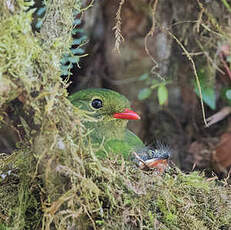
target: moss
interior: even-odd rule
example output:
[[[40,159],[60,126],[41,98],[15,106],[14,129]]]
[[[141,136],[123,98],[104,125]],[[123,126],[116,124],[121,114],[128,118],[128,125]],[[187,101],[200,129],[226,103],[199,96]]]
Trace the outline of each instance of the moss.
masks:
[[[24,226],[31,230],[31,224],[38,226],[42,223],[42,229],[51,228],[55,225],[57,229],[66,229],[71,226],[82,229],[94,228],[117,229],[135,229],[144,228],[151,229],[158,225],[162,229],[218,229],[229,224],[231,220],[230,209],[230,189],[218,185],[214,182],[206,181],[203,175],[197,173],[185,174],[172,169],[163,176],[157,175],[152,172],[144,172],[137,169],[133,165],[113,156],[104,161],[97,159],[89,146],[83,146],[79,141],[77,145],[72,142],[74,152],[62,156],[56,146],[51,152],[54,157],[43,156],[49,160],[46,162],[40,159],[42,170],[36,174],[33,166],[37,161],[30,148],[24,150],[25,156],[18,154],[18,160],[15,164],[21,171],[18,175],[20,183],[15,185],[20,189],[14,191],[16,205],[12,201],[8,219],[14,222],[8,222],[20,229]],[[41,181],[36,179],[41,176]],[[35,213],[31,218],[30,213]],[[64,142],[66,148],[68,143]],[[30,189],[36,187],[35,191]],[[46,170],[44,174],[43,166]],[[51,146],[54,142],[48,144]]]
[[[172,227],[183,229],[219,229],[230,220],[230,216],[228,212],[229,206],[226,199],[220,201],[221,194],[229,194],[230,196],[228,189],[223,188],[216,185],[215,183],[206,181],[204,177],[195,172],[188,175],[182,173],[173,179],[172,177],[169,178],[167,191],[166,191],[158,196],[157,207],[161,211],[162,215],[161,219],[167,226]],[[218,203],[216,199],[220,200]],[[223,221],[220,221],[222,217]]]
[[[225,228],[231,222],[230,205],[231,196],[229,188],[217,185],[213,182],[206,181],[203,175],[197,173],[185,174],[177,170],[172,169],[163,176],[157,175],[153,172],[144,172],[138,169],[130,162],[125,161],[121,156],[109,154],[107,159],[99,160],[95,155],[97,151],[86,141],[87,131],[81,122],[87,117],[72,106],[66,98],[66,83],[60,78],[59,61],[62,53],[70,46],[69,35],[72,25],[71,14],[76,2],[71,0],[64,4],[59,1],[47,1],[48,5],[43,28],[40,34],[33,34],[30,26],[32,12],[26,8],[24,1],[16,1],[13,12],[6,7],[1,11],[0,52],[1,56],[0,63],[1,81],[5,86],[0,88],[1,104],[3,110],[2,114],[7,114],[7,108],[14,108],[18,115],[11,120],[21,139],[10,157],[2,161],[1,172],[7,174],[9,169],[13,172],[0,182],[0,229],[146,229],[214,229]],[[54,12],[59,20],[53,26],[51,18]],[[22,103],[17,104],[12,100],[16,98]],[[61,23],[63,17],[65,23]]]

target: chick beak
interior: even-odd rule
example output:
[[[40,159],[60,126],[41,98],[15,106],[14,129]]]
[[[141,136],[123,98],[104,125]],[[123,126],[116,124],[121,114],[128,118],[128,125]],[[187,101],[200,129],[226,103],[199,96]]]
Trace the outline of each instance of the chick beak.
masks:
[[[159,173],[163,173],[167,167],[168,165],[168,160],[166,159],[149,159],[151,160],[147,160],[144,162],[140,162],[139,164],[139,168],[142,169],[146,170],[149,169],[154,169],[158,171]]]
[[[124,111],[125,112],[117,113],[113,114],[113,117],[119,119],[134,120],[139,120],[140,118],[140,116],[135,112],[126,108]]]

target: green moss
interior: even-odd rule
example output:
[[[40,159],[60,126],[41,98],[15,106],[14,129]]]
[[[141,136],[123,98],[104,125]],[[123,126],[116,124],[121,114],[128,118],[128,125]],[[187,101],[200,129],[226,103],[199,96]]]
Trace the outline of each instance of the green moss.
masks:
[[[186,174],[179,172],[168,172],[163,176],[159,176],[154,174],[141,171],[136,168],[132,165],[118,159],[114,156],[104,161],[97,159],[89,146],[76,145],[72,143],[75,148],[75,154],[69,156],[65,155],[65,160],[57,149],[52,151],[55,156],[55,162],[46,156],[47,162],[44,162],[41,158],[42,167],[46,169],[44,176],[43,169],[36,175],[33,171],[33,166],[36,162],[30,149],[25,149],[25,153],[31,157],[23,157],[18,154],[17,168],[20,168],[19,178],[18,191],[14,189],[15,204],[11,203],[11,211],[8,212],[9,218],[12,222],[7,222],[12,226],[17,226],[18,229],[26,228],[31,229],[31,226],[38,226],[43,222],[43,228],[49,228],[52,222],[59,229],[66,229],[71,223],[78,228],[86,229],[90,227],[112,229],[116,229],[123,228],[127,229],[146,228],[152,228],[158,224],[163,229],[218,229],[229,224],[231,220],[230,210],[230,193],[229,189],[215,184],[214,182],[208,182],[203,176],[196,173]],[[33,179],[35,175],[43,178],[43,180]],[[30,189],[36,187],[35,191]],[[199,181],[204,185],[199,185]],[[10,193],[8,197],[12,196]]]
[[[99,160],[96,156],[96,151],[86,140],[88,132],[81,123],[86,117],[79,111],[74,108],[66,98],[66,84],[60,77],[59,63],[61,55],[70,45],[69,35],[72,27],[72,9],[76,7],[76,1],[47,1],[48,5],[43,28],[40,34],[33,34],[31,30],[31,11],[25,11],[26,7],[24,1],[15,1],[15,11],[9,12],[6,6],[0,15],[0,55],[0,82],[6,86],[0,87],[1,109],[1,122],[6,123],[5,116],[8,108],[15,108],[16,114],[13,118],[9,116],[11,126],[19,133],[20,139],[10,158],[1,161],[0,173],[6,173],[10,168],[13,172],[0,182],[0,229],[97,229],[219,229],[227,227],[231,221],[230,207],[231,193],[229,188],[217,185],[213,182],[209,182],[201,175],[197,173],[185,174],[176,169],[172,169],[161,177],[153,172],[144,172],[135,167],[133,163],[125,161],[122,157],[109,153],[108,158]],[[58,20],[51,20],[55,11]],[[15,101],[16,97],[20,103]]]
[[[228,189],[223,188],[216,185],[212,182],[208,182],[203,176],[195,172],[188,175],[181,173],[173,179],[172,177],[168,178],[168,189],[162,193],[158,196],[157,207],[162,214],[161,219],[167,226],[172,228],[173,226],[176,228],[183,229],[187,227],[189,229],[218,229],[224,225],[228,223],[227,220],[231,221],[228,212],[227,200],[225,199],[221,201],[220,198],[223,194],[229,194]],[[219,221],[221,217],[224,221]],[[220,199],[218,203],[216,199]],[[223,207],[226,206],[223,211]]]

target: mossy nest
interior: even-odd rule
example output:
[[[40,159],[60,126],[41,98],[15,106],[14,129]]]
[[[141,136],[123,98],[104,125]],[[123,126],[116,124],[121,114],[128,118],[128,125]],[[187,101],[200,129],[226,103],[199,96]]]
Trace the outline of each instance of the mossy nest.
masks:
[[[216,181],[210,181],[196,171],[186,175],[174,167],[169,168],[162,176],[152,171],[146,172],[139,169],[130,162],[126,162],[118,156],[111,155],[105,160],[98,160],[90,146],[83,145],[79,143],[73,144],[73,154],[64,150],[62,154],[58,149],[49,150],[51,154],[44,156],[45,159],[36,159],[35,154],[30,148],[18,151],[14,164],[15,168],[1,183],[1,215],[2,229],[229,229],[231,221],[231,192],[229,187],[225,187],[222,183],[218,185]]]

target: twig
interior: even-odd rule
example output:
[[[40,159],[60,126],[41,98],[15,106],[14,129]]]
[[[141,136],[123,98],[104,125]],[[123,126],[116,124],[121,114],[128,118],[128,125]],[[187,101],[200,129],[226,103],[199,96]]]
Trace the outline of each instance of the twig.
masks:
[[[227,177],[223,180],[225,181],[224,185],[227,186],[228,184],[228,180],[230,177],[231,173],[231,169],[230,167]]]
[[[154,70],[159,67],[157,62],[152,55],[148,48],[148,38],[153,36],[155,31],[155,27],[156,23],[155,18],[156,9],[157,9],[158,0],[155,0],[155,1],[152,8],[152,25],[148,33],[146,34],[144,42],[145,50],[147,54],[151,59],[154,64],[154,65],[151,70],[151,74],[152,72],[154,75]],[[163,77],[160,76],[160,74],[156,73],[159,78],[163,80],[164,80]]]
[[[189,53],[183,45],[174,34],[173,35],[170,31],[166,30],[169,35],[174,39],[183,50],[187,57],[191,63],[193,68],[194,75],[196,80],[196,82],[199,92],[200,100],[202,111],[203,120],[205,124],[206,127],[208,127],[208,125],[206,119],[204,105],[203,101],[201,88],[199,78],[197,73],[195,64],[192,58]]]
[[[119,5],[118,10],[117,9],[115,20],[116,18],[116,23],[112,30],[115,30],[115,36],[116,40],[115,41],[114,50],[118,52],[119,54],[120,52],[120,48],[119,50],[121,42],[124,41],[124,38],[122,34],[121,33],[121,23],[122,25],[121,18],[121,14],[122,6],[124,5],[125,1],[126,0],[121,0]]]

